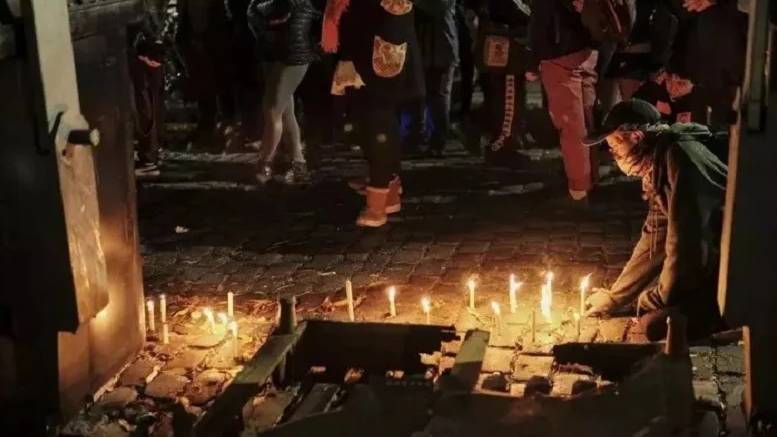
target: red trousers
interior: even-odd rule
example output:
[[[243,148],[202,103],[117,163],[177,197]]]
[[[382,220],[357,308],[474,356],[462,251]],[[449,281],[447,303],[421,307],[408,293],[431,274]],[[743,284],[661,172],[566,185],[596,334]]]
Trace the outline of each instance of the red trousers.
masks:
[[[592,170],[591,150],[582,144],[582,140],[593,125],[593,108],[596,96],[595,87],[597,76],[595,70],[599,53],[594,50],[584,50],[553,59],[542,61],[540,65],[540,73],[543,85],[547,95],[550,115],[554,125],[559,132],[562,153],[569,190],[590,191],[599,169]]]

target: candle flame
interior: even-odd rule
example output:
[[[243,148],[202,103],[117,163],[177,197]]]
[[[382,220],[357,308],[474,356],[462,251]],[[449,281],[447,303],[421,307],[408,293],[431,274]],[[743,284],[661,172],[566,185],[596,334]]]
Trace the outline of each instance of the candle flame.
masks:
[[[501,312],[500,304],[498,302],[492,301],[491,304],[492,310],[496,316],[499,316]]]
[[[552,290],[549,284],[547,284],[542,287],[541,298],[541,312],[546,321],[550,322],[551,320],[552,294]]]
[[[585,291],[588,290],[588,289],[590,285],[590,279],[592,275],[593,274],[587,274],[581,281],[581,286],[580,284],[581,290]]]
[[[227,325],[228,323],[228,319],[227,315],[223,312],[219,312],[218,315],[217,314],[219,320],[222,324]]]
[[[522,287],[523,283],[524,282],[518,281],[517,282],[515,275],[511,273],[510,280],[510,289],[513,291],[517,291]]]
[[[548,271],[546,274],[546,285],[549,285],[547,286],[552,287],[552,283],[554,279],[554,274],[552,271]]]
[[[147,302],[147,308],[152,309],[154,308],[154,303],[153,299],[148,299]]]
[[[576,310],[573,314],[573,317],[576,322],[578,322],[580,319],[580,315]]]
[[[468,287],[470,291],[474,292],[476,287],[476,282],[474,278],[470,278],[468,281]]]
[[[387,292],[388,294],[389,299],[392,301],[394,301],[396,296],[396,288],[392,286],[393,287],[389,287]]]
[[[424,297],[421,299],[421,303],[422,309],[425,314],[429,314],[431,310],[431,302],[429,298],[428,297]]]

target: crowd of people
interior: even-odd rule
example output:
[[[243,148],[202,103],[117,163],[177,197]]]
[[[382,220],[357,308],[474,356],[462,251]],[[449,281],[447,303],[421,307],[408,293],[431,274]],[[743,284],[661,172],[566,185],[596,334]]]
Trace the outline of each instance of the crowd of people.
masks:
[[[522,166],[542,118],[527,109],[527,82],[540,81],[545,118],[555,129],[563,160],[568,192],[564,199],[574,205],[585,205],[598,180],[598,143],[606,142],[618,167],[626,174],[641,178],[649,213],[633,256],[611,289],[594,292],[586,303],[589,315],[612,314],[626,307],[665,316],[668,310],[692,316],[698,330],[716,329],[718,320],[714,306],[721,213],[727,176],[725,142],[717,139],[716,132],[726,132],[735,121],[738,93],[743,80],[747,34],[747,10],[735,0],[147,0],[147,19],[132,30],[131,65],[136,97],[138,173],[157,173],[164,115],[164,67],[177,66],[184,98],[198,103],[198,122],[189,141],[203,151],[228,152],[255,143],[259,157],[255,178],[260,185],[277,179],[289,183],[307,181],[305,143],[341,141],[346,133],[360,147],[368,164],[366,177],[347,182],[367,200],[355,223],[364,227],[379,227],[402,208],[402,155],[443,156],[454,117],[459,117],[468,151],[482,155],[488,165]],[[472,97],[477,86],[483,91],[484,105],[475,109]]]
[[[605,114],[619,101],[637,98],[653,104],[666,122],[697,122],[724,131],[733,121],[738,88],[743,79],[748,16],[736,0],[145,0],[146,19],[131,30],[131,73],[135,87],[138,175],[158,175],[167,88],[172,86],[164,68],[175,70],[177,91],[185,100],[196,102],[198,119],[189,141],[194,148],[218,153],[240,150],[250,145],[258,149],[257,182],[263,184],[276,180],[292,183],[308,181],[305,144],[342,141],[345,135],[362,149],[370,170],[364,179],[349,184],[366,196],[366,207],[356,222],[363,226],[382,226],[388,214],[401,210],[401,158],[406,155],[442,156],[451,133],[452,117],[460,118],[465,145],[472,153],[483,154],[486,164],[519,167],[528,159],[521,151],[533,144],[543,119],[531,116],[526,99],[527,82],[540,81],[546,120],[554,126],[562,153],[570,200],[585,203],[598,178],[598,152],[581,144],[585,135],[600,125]],[[473,108],[472,94],[479,86],[485,99],[482,107]]]

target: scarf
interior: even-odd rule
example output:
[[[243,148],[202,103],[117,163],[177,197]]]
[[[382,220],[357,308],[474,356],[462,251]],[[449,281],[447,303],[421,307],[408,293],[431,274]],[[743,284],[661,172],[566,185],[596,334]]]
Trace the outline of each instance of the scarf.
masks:
[[[337,52],[339,45],[339,28],[340,20],[343,14],[349,6],[350,0],[328,0],[326,5],[322,27],[321,48],[327,53],[333,53]]]

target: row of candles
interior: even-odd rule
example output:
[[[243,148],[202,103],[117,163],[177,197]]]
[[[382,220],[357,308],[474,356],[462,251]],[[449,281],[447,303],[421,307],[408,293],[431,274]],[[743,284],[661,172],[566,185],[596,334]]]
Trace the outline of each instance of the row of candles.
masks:
[[[540,313],[549,324],[552,320],[552,306],[554,273],[549,271],[545,275],[545,279],[540,292]],[[574,311],[573,316],[576,323],[578,339],[581,334],[581,323],[582,316],[585,312],[585,303],[590,285],[591,273],[583,277],[580,282],[580,296],[579,311]],[[516,275],[511,274],[509,278],[508,294],[510,313],[516,315],[518,308],[518,294],[524,283],[516,280]],[[345,287],[348,313],[350,321],[355,321],[355,315],[352,282],[348,280]],[[477,284],[475,278],[470,278],[467,283],[468,295],[468,308],[475,311],[475,299]],[[396,303],[397,292],[396,287],[388,287],[387,294],[389,305],[389,314],[392,318],[397,316]],[[492,300],[491,305],[497,331],[501,331],[502,319],[501,304]],[[431,324],[431,311],[432,305],[429,297],[422,297],[421,302],[421,307],[425,317],[426,324]],[[532,309],[531,316],[531,323],[532,339],[536,334],[536,310]]]
[[[238,324],[234,317],[234,292],[227,292],[227,313],[220,312],[215,316],[212,309],[206,307],[202,311],[208,324],[211,334],[215,334],[217,330],[216,316],[219,321],[232,336],[233,355],[237,358],[239,354]],[[159,309],[160,321],[162,325],[162,343],[166,345],[170,343],[169,328],[167,318],[167,303],[165,294],[159,295]],[[146,300],[147,320],[148,331],[156,333],[156,304],[153,298]]]

